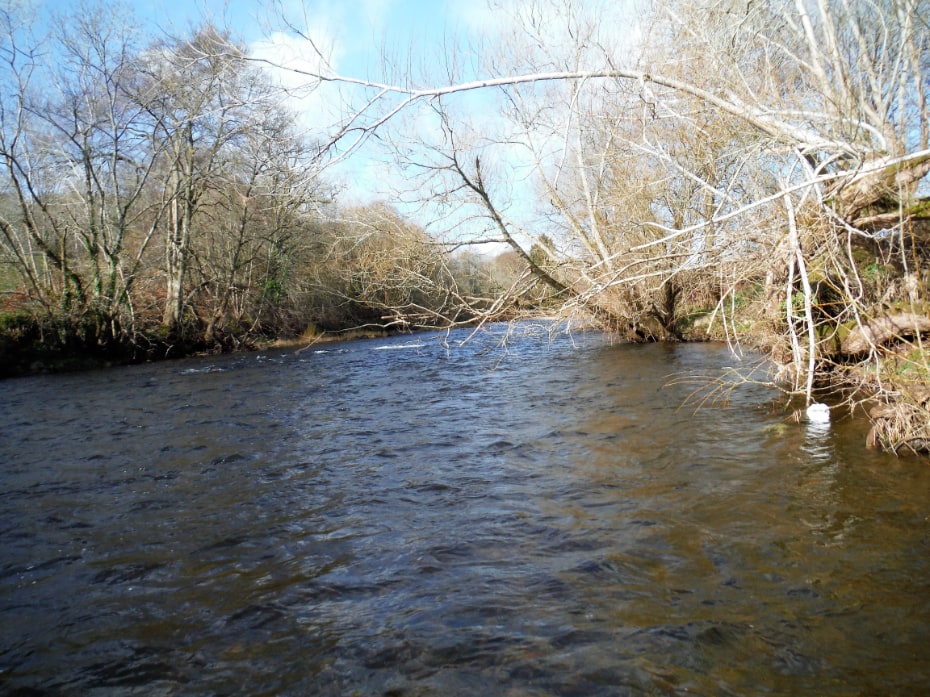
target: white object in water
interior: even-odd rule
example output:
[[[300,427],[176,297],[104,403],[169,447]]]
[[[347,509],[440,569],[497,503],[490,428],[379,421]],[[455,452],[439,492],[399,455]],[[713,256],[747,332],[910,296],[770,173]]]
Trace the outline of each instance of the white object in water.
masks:
[[[830,411],[828,405],[821,403],[814,403],[807,407],[806,414],[808,420],[813,423],[825,424],[830,422]]]

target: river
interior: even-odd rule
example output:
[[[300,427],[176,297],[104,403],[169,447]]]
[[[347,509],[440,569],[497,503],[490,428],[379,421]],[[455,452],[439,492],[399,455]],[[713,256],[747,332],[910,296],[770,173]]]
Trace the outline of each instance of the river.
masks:
[[[866,450],[864,423],[840,418],[828,430],[791,422],[764,385],[738,386],[727,401],[698,409],[686,401],[694,386],[679,377],[748,365],[714,344],[610,345],[600,334],[555,332],[542,337],[521,325],[509,337],[497,326],[460,345],[467,331],[326,344],[297,354],[290,350],[176,361],[64,375],[17,378],[0,383],[0,693],[28,695],[737,695],[923,694],[930,682],[930,473],[926,461]]]

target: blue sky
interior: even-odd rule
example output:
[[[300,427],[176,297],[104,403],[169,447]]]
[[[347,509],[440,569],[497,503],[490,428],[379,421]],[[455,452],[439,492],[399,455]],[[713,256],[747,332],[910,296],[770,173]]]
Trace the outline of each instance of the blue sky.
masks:
[[[130,0],[129,4],[161,26],[183,30],[203,17],[228,26],[243,40],[250,44],[270,35],[281,27],[281,17],[285,18],[309,33],[319,47],[330,52],[338,72],[359,77],[371,74],[378,66],[382,45],[404,56],[411,47],[415,53],[430,53],[447,32],[468,31],[487,11],[483,0],[467,3],[441,0],[255,0]]]

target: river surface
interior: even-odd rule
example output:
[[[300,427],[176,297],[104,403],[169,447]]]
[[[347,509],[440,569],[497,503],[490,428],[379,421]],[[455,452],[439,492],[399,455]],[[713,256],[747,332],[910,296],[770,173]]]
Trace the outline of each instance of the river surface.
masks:
[[[927,695],[930,671],[930,468],[922,458],[896,458],[864,448],[865,424],[846,418],[826,430],[788,421],[767,387],[735,388],[727,405],[681,406],[695,386],[677,378],[741,365],[724,347],[708,344],[612,346],[597,334],[537,336],[495,327],[460,347],[466,331],[358,341],[295,352],[283,350],[4,381],[0,392],[0,693],[30,695],[684,695]]]

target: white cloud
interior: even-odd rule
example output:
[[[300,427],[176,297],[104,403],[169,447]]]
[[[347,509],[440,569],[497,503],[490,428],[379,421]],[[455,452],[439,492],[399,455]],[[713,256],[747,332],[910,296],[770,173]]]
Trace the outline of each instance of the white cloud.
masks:
[[[331,108],[334,86],[330,84],[320,84],[312,75],[330,73],[330,63],[321,56],[316,54],[306,41],[297,37],[277,32],[251,45],[251,57],[263,62],[263,67],[277,84],[285,90],[287,105],[298,115],[303,126],[314,130],[329,127],[338,116]],[[321,47],[321,41],[315,45]]]

